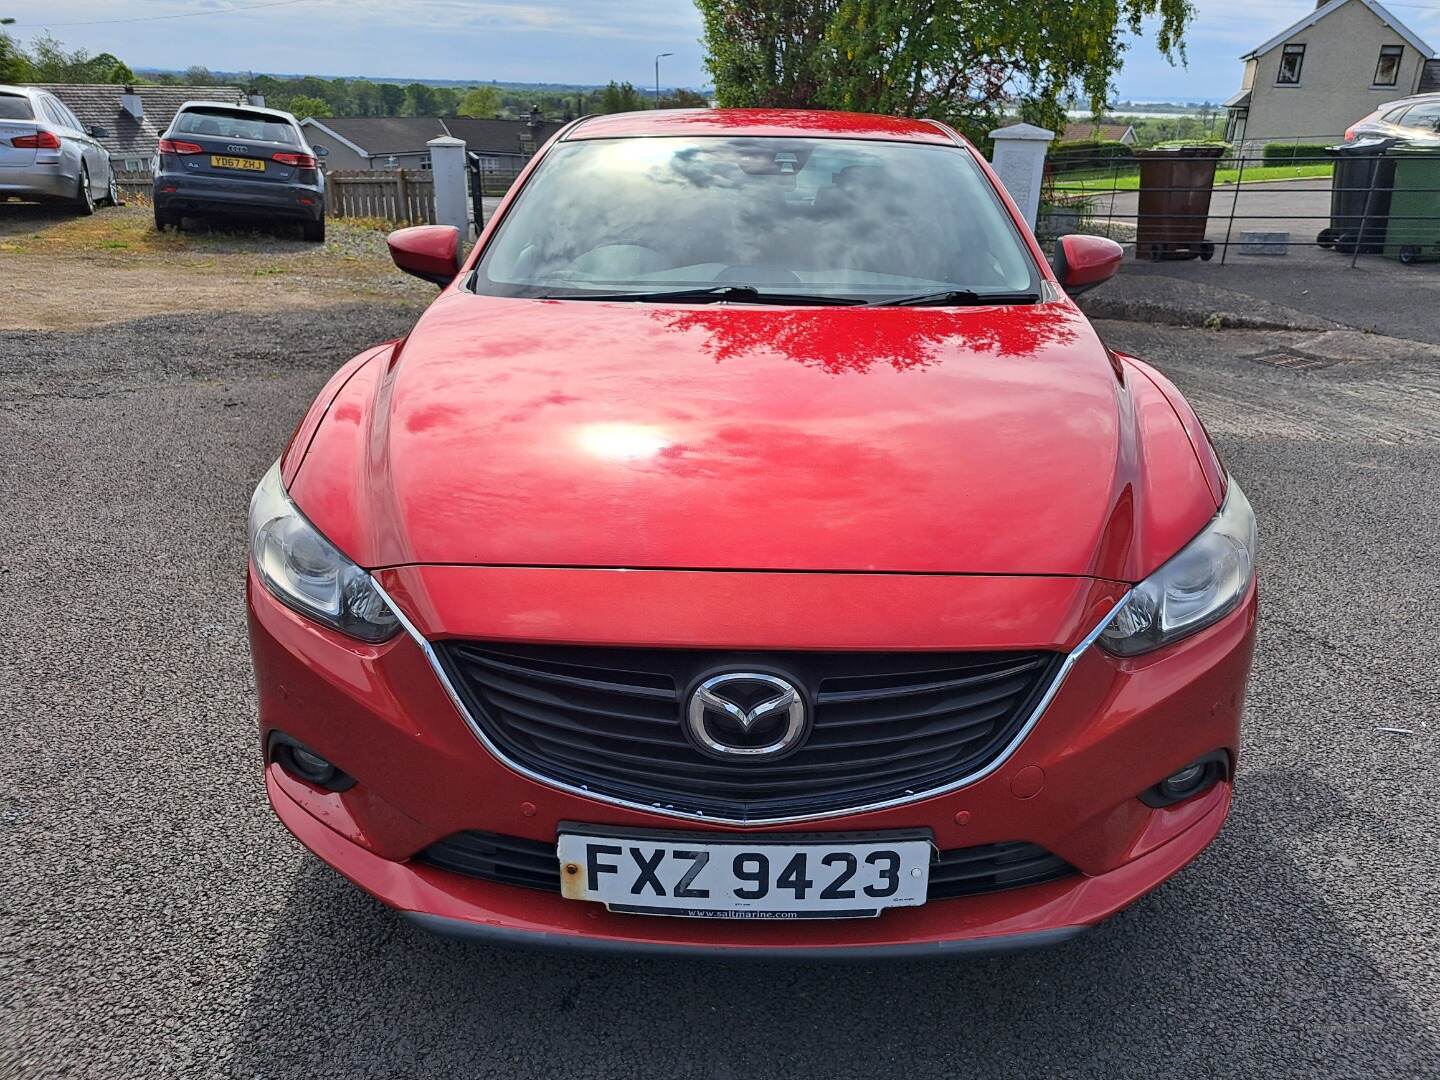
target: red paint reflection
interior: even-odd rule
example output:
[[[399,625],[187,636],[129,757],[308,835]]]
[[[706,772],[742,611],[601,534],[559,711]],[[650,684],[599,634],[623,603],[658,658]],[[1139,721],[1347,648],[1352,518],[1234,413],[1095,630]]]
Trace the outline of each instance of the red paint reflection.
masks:
[[[772,311],[726,307],[652,313],[670,330],[702,332],[701,349],[718,363],[758,354],[780,354],[795,362],[833,374],[864,374],[880,363],[900,372],[927,368],[955,350],[1013,358],[1032,356],[1045,346],[1071,344],[1077,335],[1073,315],[1055,304],[1022,309],[975,309],[962,311],[911,308],[850,311],[821,308]]]

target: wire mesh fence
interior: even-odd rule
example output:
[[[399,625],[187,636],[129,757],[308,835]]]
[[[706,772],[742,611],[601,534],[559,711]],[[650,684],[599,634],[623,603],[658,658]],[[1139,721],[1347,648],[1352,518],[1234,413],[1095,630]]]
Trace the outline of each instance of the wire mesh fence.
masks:
[[[1056,167],[1047,167],[1037,232],[1045,241],[1070,232],[1096,233],[1133,245],[1134,256],[1141,259],[1219,259],[1223,264],[1236,255],[1284,256],[1298,249],[1329,250],[1356,262],[1361,255],[1381,255],[1404,263],[1440,261],[1440,151],[1379,143],[1354,143],[1327,148],[1309,144],[1301,137],[1284,144],[1270,143],[1256,152],[1220,145],[1140,150],[1132,157],[1067,158]]]

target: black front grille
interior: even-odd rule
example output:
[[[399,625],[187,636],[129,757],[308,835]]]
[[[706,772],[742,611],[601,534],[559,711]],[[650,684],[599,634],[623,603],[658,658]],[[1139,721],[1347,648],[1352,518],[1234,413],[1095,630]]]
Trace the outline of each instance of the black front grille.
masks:
[[[972,653],[750,653],[496,645],[443,641],[436,649],[476,722],[508,757],[537,774],[577,788],[684,813],[743,821],[838,811],[920,793],[966,776],[993,762],[1023,725],[1059,669],[1060,655],[1046,652]],[[681,717],[690,692],[704,676],[748,669],[782,674],[803,692],[815,719],[802,748],[777,760],[750,758],[728,761],[704,755],[686,736]]]
[[[1035,844],[1011,842],[942,851],[931,862],[928,898],[934,901],[994,892],[1053,880],[1076,872],[1068,863]],[[449,871],[484,880],[554,892],[560,892],[559,867],[555,844],[480,832],[459,832],[433,845],[416,856],[417,860]]]

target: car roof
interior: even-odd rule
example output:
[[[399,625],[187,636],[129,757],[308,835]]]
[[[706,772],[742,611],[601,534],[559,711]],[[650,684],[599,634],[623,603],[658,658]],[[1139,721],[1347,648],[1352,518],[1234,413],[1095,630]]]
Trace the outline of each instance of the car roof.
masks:
[[[20,85],[14,85],[0,84],[0,93],[29,97],[33,97],[41,92],[32,87]]]
[[[1379,114],[1403,106],[1440,101],[1440,92],[1426,92],[1392,100],[1381,105],[1375,110]]]
[[[292,122],[296,122],[293,114],[279,110],[250,105],[242,105],[232,102],[209,100],[189,100],[179,106],[177,113],[191,108],[200,107],[220,108],[232,112],[246,112]]]
[[[788,109],[689,109],[685,110],[661,110],[603,115],[582,119],[562,136],[566,141],[651,136],[787,136],[867,139],[957,145],[957,138],[933,121],[834,111],[812,111]]]

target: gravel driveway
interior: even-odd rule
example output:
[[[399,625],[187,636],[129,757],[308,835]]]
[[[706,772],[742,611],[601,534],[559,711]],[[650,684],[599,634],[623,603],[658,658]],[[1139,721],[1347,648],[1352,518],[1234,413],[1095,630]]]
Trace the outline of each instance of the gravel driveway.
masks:
[[[0,857],[5,882],[0,977],[0,1077],[321,1077],[885,1077],[1434,1076],[1440,1073],[1440,695],[1436,695],[1440,368],[1402,358],[1297,372],[1244,358],[1284,344],[1287,336],[1106,325],[1113,343],[1155,357],[1195,400],[1262,517],[1263,626],[1234,815],[1214,848],[1164,888],[1081,940],[1056,950],[981,961],[867,967],[636,961],[499,952],[414,931],[304,853],[267,811],[260,780],[242,603],[244,507],[250,491],[331,369],[366,343],[405,331],[414,309],[377,306],[310,309],[302,336],[289,315],[168,316],[68,334],[0,333],[0,719]]]

